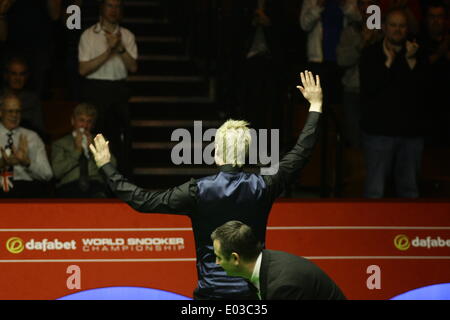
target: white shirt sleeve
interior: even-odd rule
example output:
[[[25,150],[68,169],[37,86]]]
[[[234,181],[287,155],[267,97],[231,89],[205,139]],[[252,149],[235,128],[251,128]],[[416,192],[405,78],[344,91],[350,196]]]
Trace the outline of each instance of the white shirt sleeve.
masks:
[[[52,170],[47,157],[45,146],[39,136],[34,132],[29,131],[27,135],[27,139],[29,151],[30,165],[26,170],[29,175],[35,180],[44,181],[49,181],[53,176]]]
[[[138,56],[138,52],[137,45],[135,39],[135,37],[133,33],[127,30],[123,32],[127,34],[126,35],[123,40],[123,44],[125,48],[132,58],[136,60]]]
[[[90,38],[88,33],[91,29],[86,29],[83,33],[80,38],[78,49],[78,58],[80,62],[84,62],[89,61],[93,59],[92,54],[91,46],[89,42],[89,38]]]

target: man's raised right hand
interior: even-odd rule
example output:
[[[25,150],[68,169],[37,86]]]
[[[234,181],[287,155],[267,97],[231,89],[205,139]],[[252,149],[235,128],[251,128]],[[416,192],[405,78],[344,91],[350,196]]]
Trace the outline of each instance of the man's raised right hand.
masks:
[[[95,138],[94,139],[94,144],[90,144],[89,147],[94,157],[97,167],[99,168],[106,164],[110,162],[111,158],[111,155],[109,149],[109,141],[105,140],[102,134],[97,134]]]
[[[300,75],[301,81],[303,86],[297,86],[297,87],[306,99],[311,105],[309,111],[322,112],[322,108],[323,96],[322,89],[320,83],[320,79],[317,74],[315,80],[312,72],[305,70],[305,72],[301,72]]]

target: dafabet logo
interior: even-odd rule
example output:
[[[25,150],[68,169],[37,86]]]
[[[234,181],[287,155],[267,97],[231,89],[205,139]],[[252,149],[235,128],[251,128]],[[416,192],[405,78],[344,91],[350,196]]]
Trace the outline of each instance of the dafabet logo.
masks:
[[[6,248],[10,253],[17,254],[21,253],[25,249],[32,251],[42,251],[44,252],[54,250],[76,250],[76,240],[66,241],[61,241],[57,239],[52,240],[46,239],[39,241],[32,239],[26,242],[18,237],[10,237],[6,242]]]
[[[22,239],[17,237],[11,237],[13,238],[8,239],[6,243],[6,249],[11,253],[16,254],[21,253],[24,249],[24,243]]]
[[[394,238],[394,244],[397,249],[401,251],[405,251],[409,249],[411,244],[410,243],[409,239],[406,235],[402,234],[398,235]]]
[[[401,251],[407,251],[411,246],[416,248],[420,247],[429,249],[434,248],[450,248],[450,239],[442,239],[439,235],[435,238],[428,236],[425,238],[420,238],[417,236],[411,241],[409,237],[403,234],[398,234],[394,239],[394,244],[397,249]]]

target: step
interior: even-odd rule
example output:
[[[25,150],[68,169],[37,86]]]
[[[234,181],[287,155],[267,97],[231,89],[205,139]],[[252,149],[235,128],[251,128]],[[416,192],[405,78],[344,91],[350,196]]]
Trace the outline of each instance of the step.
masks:
[[[151,104],[155,103],[164,104],[173,104],[175,103],[184,105],[189,104],[208,104],[214,102],[213,98],[206,96],[132,96],[128,102],[133,103],[139,105]]]
[[[160,3],[147,1],[123,1],[123,16],[126,17],[142,18],[146,17],[155,18],[164,18],[166,15],[166,8],[160,5]]]
[[[194,137],[194,121],[185,120],[185,124],[181,121],[174,122],[175,126],[137,126],[133,125],[135,121],[132,122],[132,133],[133,141],[156,142],[167,142],[171,141],[172,133],[177,129],[184,129],[188,131],[193,140]],[[217,129],[222,123],[221,121],[201,121],[201,126],[196,129],[201,131],[202,137],[205,131],[211,128]],[[176,125],[178,122],[179,126]]]
[[[179,35],[184,30],[180,30],[180,28],[174,25],[169,23],[166,19],[148,18],[124,18],[121,25],[130,30],[136,37],[145,36],[173,37]]]
[[[170,166],[176,166],[174,158],[172,161],[172,153],[173,147],[177,145],[179,142],[151,143],[147,142],[143,143],[133,143],[133,148],[130,155],[132,163],[134,167],[147,167]],[[190,159],[190,163],[194,164],[194,148],[192,147],[189,152],[191,153]],[[206,142],[201,145],[202,146],[201,151],[212,142]],[[178,157],[180,155],[176,149],[174,155]],[[148,148],[153,148],[151,149],[138,149],[141,147]],[[202,159],[201,164],[206,165]],[[181,154],[186,157],[189,155]],[[162,149],[154,149],[160,147]],[[211,158],[215,155],[211,154]],[[196,146],[199,147],[198,143]]]
[[[136,38],[139,56],[159,56],[163,55],[178,56],[185,56],[186,50],[184,43],[180,37],[149,37],[141,36]]]
[[[204,80],[202,77],[186,77],[164,76],[131,76],[127,79],[132,92],[133,96],[201,96],[205,96],[209,94],[209,82]]]
[[[150,118],[163,120],[174,119],[174,115],[176,115],[176,119],[187,120],[191,120],[196,117],[203,120],[213,120],[218,118],[219,113],[218,106],[212,102],[212,100],[207,97],[131,97],[130,109],[132,119],[145,119]]]
[[[166,166],[175,165],[171,158],[171,149],[154,149],[150,150],[134,149],[138,145],[135,143],[133,143],[133,150],[131,151],[130,158],[131,162],[135,168],[152,166],[157,167],[162,167]],[[160,143],[163,147],[164,147],[164,143]],[[176,144],[174,142],[173,146]],[[166,143],[167,145],[170,143]]]
[[[138,61],[138,68],[137,75],[154,75],[191,76],[199,74],[199,70],[195,64],[188,57],[184,55],[173,55],[159,54],[143,55],[139,54]]]
[[[190,129],[195,125],[194,121],[201,121],[202,128],[207,128],[216,127],[216,128],[222,124],[222,120],[166,120],[162,119],[156,120],[157,119],[145,120],[142,119],[138,120],[131,120],[131,126],[137,128],[183,128]]]
[[[120,27],[121,26],[127,29],[133,33],[136,37],[143,36],[147,36],[170,37],[177,36],[180,32],[180,28],[168,22],[167,18],[159,17],[141,17],[137,18],[125,16],[120,23]],[[86,18],[85,17],[84,22],[86,26],[90,26],[95,24],[99,21],[97,16],[90,16]]]

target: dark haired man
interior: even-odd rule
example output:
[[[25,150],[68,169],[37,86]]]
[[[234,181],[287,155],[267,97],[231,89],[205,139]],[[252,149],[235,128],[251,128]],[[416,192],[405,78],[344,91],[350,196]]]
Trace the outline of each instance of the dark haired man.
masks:
[[[239,221],[229,221],[212,232],[211,236],[217,263],[223,268],[229,276],[236,276],[246,278],[256,289],[261,300],[344,300],[345,296],[336,284],[330,279],[328,275],[312,262],[304,258],[280,251],[268,250],[263,250],[261,244],[257,240],[249,226]]]

